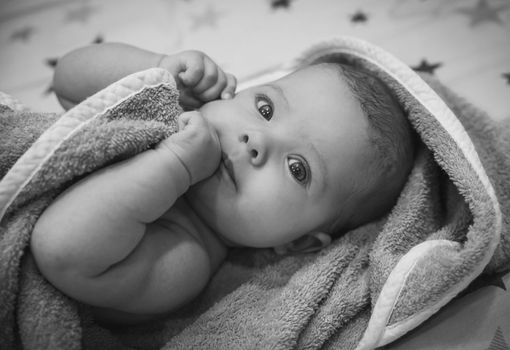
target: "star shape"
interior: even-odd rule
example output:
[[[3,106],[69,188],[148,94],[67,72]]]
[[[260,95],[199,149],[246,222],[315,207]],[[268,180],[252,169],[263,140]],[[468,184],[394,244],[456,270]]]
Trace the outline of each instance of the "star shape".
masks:
[[[82,5],[76,8],[69,10],[66,15],[66,20],[69,22],[80,22],[84,23],[88,21],[91,15],[96,11],[94,7],[87,4],[82,4]]]
[[[459,8],[457,11],[462,14],[468,16],[470,20],[470,26],[473,27],[485,22],[492,22],[504,25],[500,17],[498,13],[509,8],[510,4],[504,4],[497,6],[490,7],[488,0],[479,0],[475,7],[467,7]]]
[[[429,63],[426,59],[422,59],[419,65],[411,67],[414,70],[420,72],[425,72],[427,73],[434,74],[436,69],[442,66],[442,63],[438,62],[433,64]]]
[[[198,14],[192,15],[192,30],[196,30],[202,27],[209,27],[213,28],[216,27],[219,18],[222,13],[218,11],[213,7],[210,4],[202,13]]]
[[[58,58],[49,58],[45,59],[45,64],[51,68],[53,68],[57,65],[58,61]]]
[[[510,350],[510,348],[506,342],[502,331],[500,326],[498,326],[498,327],[491,342],[489,346],[486,350]]]
[[[34,28],[29,26],[25,26],[15,31],[11,34],[10,39],[13,41],[23,41],[25,42],[29,40],[32,35],[34,31]]]
[[[103,36],[99,34],[99,35],[96,36],[92,43],[95,44],[99,44],[104,42],[104,40]]]
[[[356,23],[366,22],[368,20],[368,16],[363,12],[359,10],[355,13],[356,14],[351,15],[351,22]]]
[[[49,58],[45,59],[45,64],[52,69],[54,69],[58,62],[58,58],[52,57],[54,58]],[[52,83],[50,83],[43,92],[43,96],[48,96],[54,92],[54,89]]]
[[[506,82],[509,86],[510,84],[510,73],[503,73],[502,75],[506,80]]]
[[[484,274],[480,275],[473,281],[470,284],[465,290],[458,295],[458,298],[471,293],[479,289],[490,286],[494,286],[503,289],[505,292],[507,289],[506,285],[505,285],[502,277],[509,273],[510,273],[510,268],[490,275]]]
[[[271,5],[272,9],[276,9],[283,8],[287,9],[290,7],[291,1],[292,0],[271,0]]]
[[[507,269],[488,276],[488,285],[498,287],[506,291],[507,289],[505,284],[504,283],[503,278],[506,274],[510,273],[510,269]]]

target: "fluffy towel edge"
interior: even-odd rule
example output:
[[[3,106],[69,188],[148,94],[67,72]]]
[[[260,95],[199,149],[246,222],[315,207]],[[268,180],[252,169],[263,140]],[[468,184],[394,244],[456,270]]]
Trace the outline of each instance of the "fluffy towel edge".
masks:
[[[434,305],[415,315],[391,326],[386,326],[408,277],[417,263],[422,258],[430,257],[430,252],[442,246],[453,247],[457,244],[451,241],[443,240],[430,240],[422,243],[414,247],[406,254],[401,258],[388,277],[375,304],[372,314],[364,334],[356,350],[372,349],[381,346],[386,345],[399,338],[404,334],[418,326],[434,314],[460,292],[467,287],[472,280],[481,273],[486,264],[482,264],[481,268],[470,276],[467,277],[453,288],[441,299],[437,301]],[[487,263],[492,255],[490,253]]]
[[[483,186],[489,197],[495,213],[494,220],[495,231],[485,256],[480,265],[433,305],[427,309],[388,328],[387,324],[402,289],[406,285],[406,280],[413,268],[431,249],[446,245],[451,246],[453,242],[436,240],[422,243],[414,247],[402,257],[391,272],[381,291],[364,334],[355,350],[370,349],[388,344],[422,323],[447,303],[481,273],[490,260],[499,242],[502,228],[502,215],[496,195],[472,142],[461,123],[445,103],[421,77],[405,64],[391,54],[376,46],[360,39],[346,36],[329,40],[312,47],[283,69],[289,72],[301,66],[306,65],[328,54],[343,54],[360,58],[377,67],[403,87],[435,118],[450,136],[472,168]]]
[[[20,101],[13,97],[1,91],[0,92],[0,104],[6,106],[12,110],[15,111],[29,111],[29,109],[23,105]]]
[[[135,73],[122,79],[99,92],[65,113],[49,128],[35,142],[16,162],[0,182],[0,221],[4,216],[7,210],[18,195],[33,177],[64,141],[70,137],[98,115],[126,100],[147,86],[155,86],[163,84],[175,84],[175,80],[169,72],[160,68],[153,68],[148,70]]]

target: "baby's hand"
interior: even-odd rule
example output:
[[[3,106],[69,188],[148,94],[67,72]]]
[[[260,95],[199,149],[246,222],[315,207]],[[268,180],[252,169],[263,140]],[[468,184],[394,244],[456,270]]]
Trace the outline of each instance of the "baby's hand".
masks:
[[[184,109],[190,110],[198,108],[206,102],[220,98],[227,99],[234,96],[236,85],[236,78],[231,74],[225,73],[212,59],[202,52],[191,50],[172,55],[164,56],[159,63],[159,67],[167,69],[175,78],[179,89],[181,93],[180,102]]]
[[[177,156],[188,172],[190,179],[190,186],[212,175],[219,165],[221,157],[221,150],[218,135],[199,112],[194,111],[192,112],[186,112],[180,115],[178,121],[179,127],[179,131],[161,142],[157,147],[165,147],[171,151]]]

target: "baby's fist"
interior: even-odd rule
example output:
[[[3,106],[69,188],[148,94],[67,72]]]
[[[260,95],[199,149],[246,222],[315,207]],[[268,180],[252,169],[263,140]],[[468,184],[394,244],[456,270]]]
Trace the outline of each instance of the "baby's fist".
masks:
[[[160,147],[165,147],[172,151],[179,159],[186,169],[190,177],[190,186],[212,175],[219,165],[221,154],[221,150],[218,136],[216,132],[199,112],[195,111],[191,112],[186,112],[180,115],[178,121],[179,131],[160,143]]]
[[[190,50],[163,57],[159,63],[159,67],[164,68],[171,72],[176,80],[179,89],[181,93],[180,100],[182,106],[188,110],[195,109],[207,102],[220,98],[227,99],[233,97],[236,89],[236,78],[231,74],[225,73],[211,58],[202,52],[194,50]]]

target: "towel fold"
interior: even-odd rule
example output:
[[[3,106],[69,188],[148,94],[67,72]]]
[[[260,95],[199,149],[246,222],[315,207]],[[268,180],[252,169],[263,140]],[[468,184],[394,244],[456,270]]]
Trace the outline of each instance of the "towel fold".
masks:
[[[284,68],[290,71],[317,61],[339,61],[372,71],[394,92],[420,138],[415,164],[397,203],[386,217],[346,233],[321,252],[314,254],[279,256],[266,249],[232,248],[226,261],[203,292],[195,301],[164,319],[144,325],[112,329],[103,328],[91,318],[88,307],[64,296],[40,275],[27,248],[32,228],[38,217],[55,196],[71,184],[92,171],[145,150],[177,130],[175,118],[182,112],[178,105],[178,94],[172,76],[159,68],[130,75],[93,96],[60,117],[19,111],[4,105],[0,110],[0,160],[2,175],[0,188],[0,337],[9,349],[140,349],[372,349],[392,342],[419,325],[463,290],[480,274],[498,271],[509,265],[510,255],[510,121],[496,122],[429,76],[420,76],[385,51],[359,39],[344,37],[310,48]]]

